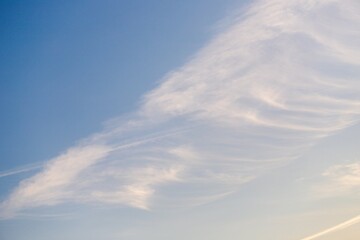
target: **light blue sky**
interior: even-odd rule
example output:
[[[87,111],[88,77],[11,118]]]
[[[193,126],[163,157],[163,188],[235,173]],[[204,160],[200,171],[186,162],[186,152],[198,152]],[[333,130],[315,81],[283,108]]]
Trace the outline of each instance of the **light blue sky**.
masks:
[[[136,1],[2,1],[1,38],[0,104],[2,113],[0,129],[0,190],[1,202],[0,238],[5,240],[46,239],[92,240],[189,239],[245,239],[264,240],[359,239],[360,155],[358,145],[360,134],[359,66],[360,46],[356,40],[359,35],[358,3],[354,0],[334,1],[296,0],[243,1],[237,0]]]

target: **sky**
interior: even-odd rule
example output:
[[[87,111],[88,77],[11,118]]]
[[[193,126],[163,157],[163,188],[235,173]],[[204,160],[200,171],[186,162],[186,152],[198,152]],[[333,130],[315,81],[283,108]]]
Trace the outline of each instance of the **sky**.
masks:
[[[185,239],[324,240],[358,240],[360,236],[360,123],[360,83],[360,42],[360,4],[355,0],[234,0],[68,1],[1,1],[0,40],[0,99],[1,118],[0,133],[0,240],[46,239],[95,240]]]

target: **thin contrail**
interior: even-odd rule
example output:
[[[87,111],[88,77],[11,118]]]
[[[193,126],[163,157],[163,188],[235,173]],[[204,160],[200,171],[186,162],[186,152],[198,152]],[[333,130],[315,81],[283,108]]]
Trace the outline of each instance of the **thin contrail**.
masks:
[[[322,236],[330,233],[333,232],[347,228],[351,226],[360,222],[360,215],[357,216],[351,219],[337,225],[333,227],[327,229],[311,236],[301,239],[302,240],[310,240],[315,239]]]
[[[171,131],[163,133],[158,135],[148,136],[142,139],[140,139],[127,143],[120,144],[114,147],[111,151],[115,151],[128,148],[154,141],[170,136],[178,134],[185,131],[190,128],[185,128],[181,129],[178,129],[174,131]],[[7,170],[2,172],[0,172],[0,178],[1,178],[18,174],[36,170],[37,169],[39,169],[43,167],[45,163],[41,162],[42,163],[36,163],[29,165],[21,166],[14,169]]]
[[[147,143],[155,141],[161,139],[171,136],[173,136],[185,132],[183,131],[187,131],[193,127],[183,127],[185,128],[174,129],[176,130],[164,132],[159,134],[154,134],[144,137],[146,138],[141,138],[131,142],[119,144],[120,145],[113,146],[113,149],[110,151],[116,151],[121,149],[125,149],[133,147]]]
[[[36,164],[27,165],[14,169],[9,170],[1,172],[0,173],[0,178],[1,178],[18,174],[35,170],[43,167],[44,163],[34,163]]]

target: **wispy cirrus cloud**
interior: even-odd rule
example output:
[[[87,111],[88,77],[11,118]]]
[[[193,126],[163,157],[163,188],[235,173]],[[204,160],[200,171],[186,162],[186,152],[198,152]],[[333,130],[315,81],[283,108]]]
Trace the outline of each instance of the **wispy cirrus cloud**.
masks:
[[[332,166],[322,173],[322,181],[312,188],[316,195],[323,197],[330,197],[351,194],[354,196],[360,197],[360,163],[354,162],[356,163],[352,163]]]
[[[63,203],[92,203],[125,205],[145,209],[168,206],[193,205],[213,200],[235,191],[240,185],[253,179],[262,173],[296,158],[319,140],[358,122],[360,113],[359,84],[360,45],[358,28],[360,20],[356,10],[360,3],[354,0],[329,0],[325,1],[307,0],[269,0],[255,2],[246,12],[234,17],[232,22],[227,28],[220,32],[184,66],[168,74],[160,85],[144,97],[142,105],[129,120],[119,121],[109,128],[85,140],[62,155],[49,161],[40,173],[22,181],[1,204],[2,217],[13,217],[20,212],[36,207],[56,205]]]

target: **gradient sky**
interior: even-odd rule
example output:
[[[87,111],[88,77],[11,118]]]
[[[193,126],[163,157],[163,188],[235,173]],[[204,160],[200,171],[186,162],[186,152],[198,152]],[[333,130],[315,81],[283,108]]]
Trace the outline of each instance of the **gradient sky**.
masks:
[[[355,0],[204,0],[92,1],[1,1],[1,25],[0,104],[1,109],[0,142],[0,240],[54,239],[85,240],[195,239],[312,240],[360,240],[360,123],[360,66],[360,4]]]

